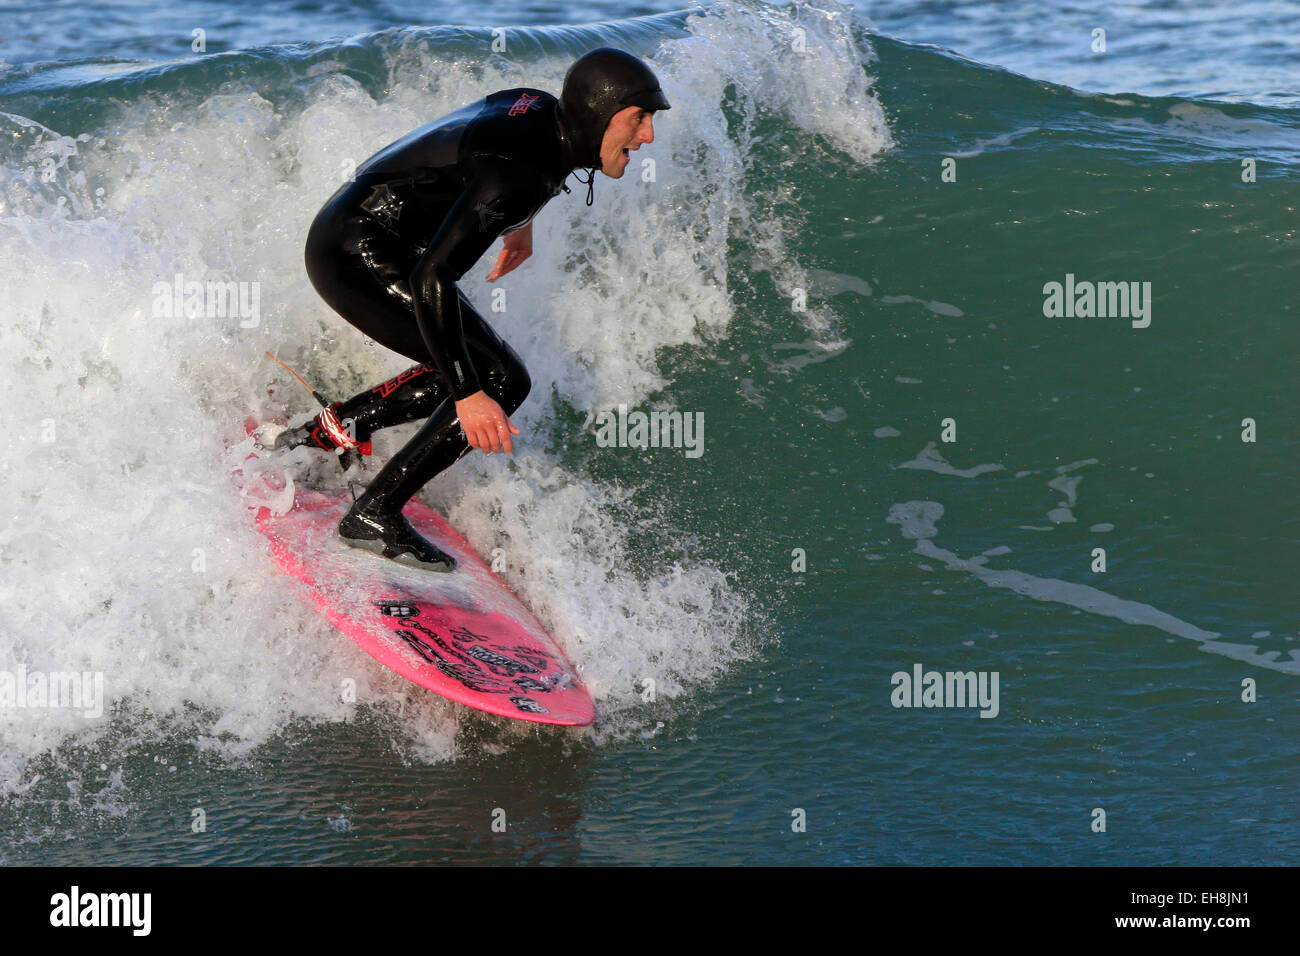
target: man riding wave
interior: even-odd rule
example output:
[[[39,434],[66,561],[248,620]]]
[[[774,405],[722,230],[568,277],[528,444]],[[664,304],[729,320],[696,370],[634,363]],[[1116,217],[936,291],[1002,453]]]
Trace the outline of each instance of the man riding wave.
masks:
[[[653,113],[671,108],[654,73],[638,57],[603,47],[579,58],[567,72],[560,97],[532,88],[505,89],[416,130],[370,157],[321,209],[308,232],[305,255],[308,278],[328,305],[370,338],[418,363],[389,381],[345,401],[332,404],[307,423],[279,434],[276,448],[310,445],[326,450],[367,448],[372,433],[384,427],[427,419],[413,438],[392,457],[342,519],[338,531],[345,542],[405,563],[440,571],[454,570],[454,559],[417,534],[401,509],[428,481],[475,447],[487,454],[513,451],[511,436],[520,433],[509,418],[528,394],[532,382],[521,359],[490,327],[455,285],[501,235],[505,242],[488,282],[507,274],[532,255],[532,220],[577,169],[587,169],[587,205],[592,204],[595,169],[616,180],[624,174],[632,151],[653,140]]]

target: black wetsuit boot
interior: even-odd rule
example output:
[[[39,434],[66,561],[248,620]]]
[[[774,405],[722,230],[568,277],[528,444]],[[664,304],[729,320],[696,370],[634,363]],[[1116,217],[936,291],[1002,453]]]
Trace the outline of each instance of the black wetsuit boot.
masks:
[[[437,571],[455,570],[455,560],[419,535],[402,513],[402,507],[430,480],[465,454],[470,448],[463,436],[453,401],[447,398],[414,437],[394,455],[344,517],[339,526],[340,535],[346,543],[403,563]]]

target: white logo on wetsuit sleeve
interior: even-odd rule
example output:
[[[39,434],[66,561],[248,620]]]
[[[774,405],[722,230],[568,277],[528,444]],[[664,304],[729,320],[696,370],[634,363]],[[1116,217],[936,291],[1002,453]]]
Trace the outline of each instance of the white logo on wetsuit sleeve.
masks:
[[[479,218],[480,230],[487,231],[491,223],[504,218],[504,214],[496,209],[492,208],[492,203],[486,200],[481,200],[473,207]]]

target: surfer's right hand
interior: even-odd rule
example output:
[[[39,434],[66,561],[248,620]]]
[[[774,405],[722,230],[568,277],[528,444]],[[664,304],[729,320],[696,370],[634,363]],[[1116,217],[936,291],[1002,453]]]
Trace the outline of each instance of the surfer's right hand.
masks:
[[[510,434],[520,434],[520,430],[512,423],[495,400],[481,390],[454,403],[462,429],[470,446],[482,450],[486,455],[504,450],[508,455],[513,452]]]

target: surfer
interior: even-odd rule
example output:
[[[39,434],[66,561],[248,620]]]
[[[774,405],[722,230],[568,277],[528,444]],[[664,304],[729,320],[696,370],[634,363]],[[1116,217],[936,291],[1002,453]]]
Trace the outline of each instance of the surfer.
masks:
[[[365,335],[418,363],[389,381],[325,409],[309,422],[279,434],[276,448],[310,445],[333,452],[339,449],[368,452],[370,437],[377,429],[428,418],[413,438],[392,457],[342,519],[338,531],[345,542],[402,562],[438,571],[453,571],[456,561],[414,531],[401,508],[430,480],[474,447],[488,454],[513,451],[511,436],[520,433],[508,417],[521,405],[532,384],[523,362],[472,306],[455,284],[501,235],[505,244],[487,281],[509,274],[532,254],[532,219],[578,169],[587,169],[587,206],[593,203],[595,169],[614,179],[622,177],[633,150],[653,141],[652,113],[671,108],[653,71],[636,56],[603,47],[580,57],[567,72],[560,97],[531,87],[500,91],[416,130],[367,159],[318,213],[309,231],[304,255],[309,279],[326,303]]]

